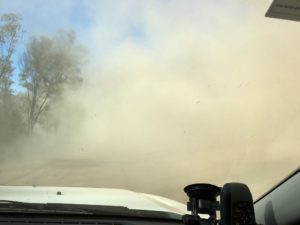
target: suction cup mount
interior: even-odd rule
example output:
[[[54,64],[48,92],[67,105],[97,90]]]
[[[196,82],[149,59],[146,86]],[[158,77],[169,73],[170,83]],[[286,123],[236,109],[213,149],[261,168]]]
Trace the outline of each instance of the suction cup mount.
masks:
[[[219,210],[220,206],[218,201],[217,203],[217,196],[220,195],[221,189],[221,188],[214,185],[203,183],[199,183],[197,184],[193,184],[189,185],[184,188],[185,193],[187,194],[189,198],[189,202],[187,204],[188,211],[191,211],[193,216],[198,216],[198,214],[207,214],[214,217],[216,216],[216,210]]]

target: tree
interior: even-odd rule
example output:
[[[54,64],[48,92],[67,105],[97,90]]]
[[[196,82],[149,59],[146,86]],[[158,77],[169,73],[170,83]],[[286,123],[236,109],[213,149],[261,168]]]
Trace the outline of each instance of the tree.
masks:
[[[12,61],[12,57],[15,51],[16,45],[21,34],[21,17],[16,14],[11,13],[9,14],[5,14],[0,17],[0,84],[1,104],[5,104],[11,93],[11,85],[12,83],[11,78],[13,70]]]
[[[3,14],[0,18],[0,146],[1,151],[3,149],[2,145],[6,144],[18,136],[22,131],[22,121],[21,114],[19,110],[19,98],[13,95],[11,87],[12,81],[11,77],[12,77],[14,68],[12,58],[14,53],[16,49],[16,45],[22,33],[21,28],[21,17],[16,14],[11,13],[9,14]]]
[[[27,90],[27,120],[29,133],[32,133],[42,114],[49,110],[52,103],[61,98],[65,89],[70,88],[77,87],[81,84],[82,80],[80,76],[80,66],[82,62],[82,47],[75,45],[75,33],[73,32],[60,31],[55,37],[51,38],[43,36],[39,37],[33,37],[26,46],[26,50],[21,59],[21,65],[20,84]]]

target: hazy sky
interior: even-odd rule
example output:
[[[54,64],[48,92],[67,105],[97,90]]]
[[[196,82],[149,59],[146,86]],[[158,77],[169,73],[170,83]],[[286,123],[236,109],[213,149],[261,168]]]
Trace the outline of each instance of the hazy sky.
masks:
[[[251,0],[153,1],[74,1],[0,0],[0,13],[15,12],[22,14],[25,33],[24,42],[30,35],[53,35],[58,28],[73,29],[77,32],[78,42],[88,47],[89,59],[82,72],[85,82],[79,93],[66,93],[66,101],[57,111],[61,119],[61,128],[54,134],[44,133],[41,129],[34,139],[18,142],[7,151],[1,162],[0,177],[1,183],[11,184],[75,186],[114,187],[162,195],[184,201],[183,186],[196,182],[209,182],[220,185],[228,181],[247,182],[256,197],[261,194],[286,175],[299,166],[300,147],[300,76],[299,72],[300,54],[300,23],[263,17],[272,1],[266,0]]]

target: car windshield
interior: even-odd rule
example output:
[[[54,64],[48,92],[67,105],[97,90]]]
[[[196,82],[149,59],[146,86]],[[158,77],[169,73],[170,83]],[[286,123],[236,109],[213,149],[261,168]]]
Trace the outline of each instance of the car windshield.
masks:
[[[299,72],[300,56],[300,22],[264,16],[271,5],[272,0],[204,0],[200,1],[160,0],[141,1],[137,0],[50,0],[0,0],[0,168],[1,200],[10,201],[57,203],[72,203],[121,206],[136,205],[135,209],[169,211],[183,214],[187,197],[183,190],[184,186],[194,183],[210,183],[220,186],[229,181],[242,182],[249,186],[255,199],[299,166],[300,92],[300,76]],[[113,193],[109,200],[96,194],[110,189]],[[80,199],[74,192],[83,191],[80,186],[89,197]]]

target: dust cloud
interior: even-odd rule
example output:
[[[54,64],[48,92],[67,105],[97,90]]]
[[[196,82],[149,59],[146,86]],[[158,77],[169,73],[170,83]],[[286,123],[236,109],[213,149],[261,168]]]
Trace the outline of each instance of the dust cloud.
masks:
[[[300,36],[299,23],[265,18],[264,14],[272,1],[233,1],[181,1],[101,1],[88,1],[87,6],[95,27],[87,34],[89,40],[90,60],[83,70],[85,83],[79,91],[66,93],[63,104],[56,110],[61,126],[54,132],[46,132],[40,127],[32,138],[19,140],[4,149],[0,161],[0,183],[20,185],[83,186],[121,188],[160,195],[185,202],[185,196],[182,190],[185,185],[197,182],[205,182],[221,185],[225,182],[238,181],[248,183],[256,198],[299,166],[300,146],[300,86],[299,64]]]

